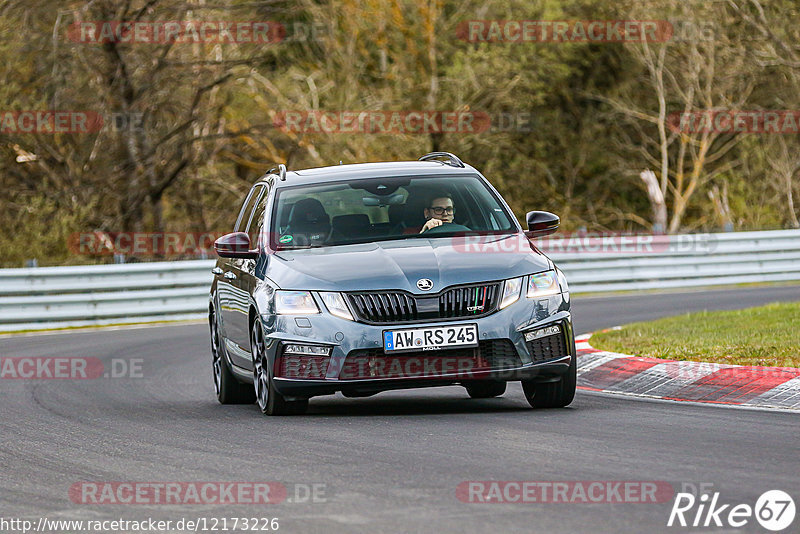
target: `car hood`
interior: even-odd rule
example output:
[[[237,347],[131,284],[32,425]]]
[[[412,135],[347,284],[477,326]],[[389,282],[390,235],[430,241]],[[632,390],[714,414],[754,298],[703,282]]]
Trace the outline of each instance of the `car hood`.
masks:
[[[270,255],[264,274],[281,288],[335,291],[353,291],[395,289],[418,294],[435,293],[444,288],[452,285],[505,279],[543,271],[550,268],[550,263],[546,256],[531,248],[522,234],[458,238],[449,237],[433,238],[417,238],[371,243],[282,251]],[[424,277],[433,281],[433,289],[423,292],[417,288],[417,281]],[[480,240],[477,244],[469,239]]]

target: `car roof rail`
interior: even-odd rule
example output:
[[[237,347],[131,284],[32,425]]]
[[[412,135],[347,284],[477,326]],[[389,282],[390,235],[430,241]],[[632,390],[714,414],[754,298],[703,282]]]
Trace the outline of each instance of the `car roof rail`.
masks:
[[[453,154],[448,152],[431,152],[419,158],[418,161],[424,161],[435,160],[439,158],[446,157],[450,160],[447,162],[441,162],[454,167],[465,168],[465,165],[460,158]]]
[[[278,175],[281,181],[286,181],[286,176],[287,170],[285,164],[279,164],[279,165],[270,169],[266,173],[266,175],[274,174]]]

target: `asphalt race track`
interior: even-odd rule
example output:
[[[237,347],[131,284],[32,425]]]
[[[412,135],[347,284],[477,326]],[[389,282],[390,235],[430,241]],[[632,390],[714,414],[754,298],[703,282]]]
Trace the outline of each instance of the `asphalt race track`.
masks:
[[[738,409],[633,399],[580,391],[570,408],[546,411],[529,410],[519,385],[513,383],[503,398],[471,401],[461,387],[454,387],[385,393],[367,399],[313,398],[307,416],[264,418],[255,406],[219,406],[213,396],[207,326],[183,325],[0,338],[0,357],[99,357],[108,368],[112,359],[141,359],[141,377],[86,380],[0,380],[0,463],[1,467],[0,510],[3,518],[96,519],[279,517],[280,532],[447,532],[470,533],[539,532],[767,532],[753,519],[740,529],[666,527],[673,499],[658,504],[626,503],[465,503],[456,498],[456,487],[463,481],[667,481],[679,492],[682,485],[712,484],[722,503],[751,504],[766,490],[780,489],[792,495],[800,507],[800,414]],[[81,481],[167,482],[178,481],[283,482],[292,501],[269,505],[171,505],[79,504],[70,500],[69,487]],[[800,300],[800,285],[648,295],[574,298],[575,325],[578,333],[692,310],[742,308],[780,300]],[[317,502],[307,502],[305,488],[318,483]],[[799,532],[799,517],[786,532]]]

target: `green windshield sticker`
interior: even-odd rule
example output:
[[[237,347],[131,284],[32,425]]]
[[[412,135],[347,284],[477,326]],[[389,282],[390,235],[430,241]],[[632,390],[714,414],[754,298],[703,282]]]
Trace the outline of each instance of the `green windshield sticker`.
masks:
[[[279,242],[283,244],[292,242],[293,240],[293,236],[291,235],[284,235],[279,238]]]

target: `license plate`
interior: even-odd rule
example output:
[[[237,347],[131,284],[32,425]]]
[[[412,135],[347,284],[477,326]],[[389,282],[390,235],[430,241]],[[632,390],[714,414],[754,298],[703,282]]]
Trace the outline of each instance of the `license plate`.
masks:
[[[442,348],[465,347],[478,347],[478,341],[477,324],[460,324],[435,327],[383,331],[384,351],[393,353],[420,350],[434,350]]]

